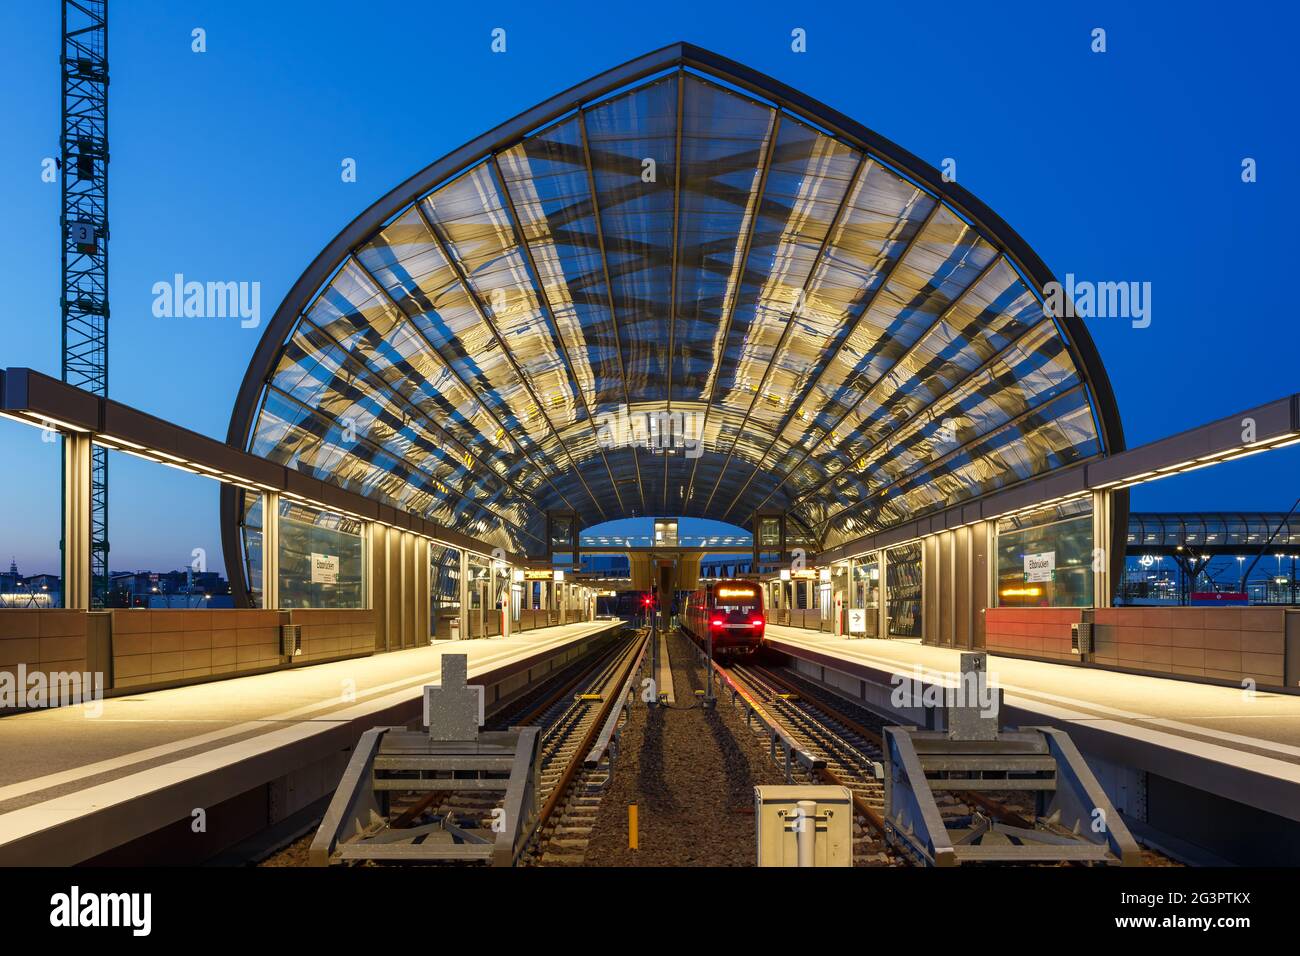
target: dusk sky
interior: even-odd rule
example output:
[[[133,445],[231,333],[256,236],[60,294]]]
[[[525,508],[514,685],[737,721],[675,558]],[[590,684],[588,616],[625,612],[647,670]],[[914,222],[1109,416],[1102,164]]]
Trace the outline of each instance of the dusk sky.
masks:
[[[486,130],[598,72],[676,40],[689,41],[741,61],[851,116],[935,165],[955,158],[958,180],[1006,219],[1061,278],[1151,283],[1151,326],[1135,329],[1127,318],[1088,321],[1116,393],[1129,445],[1136,445],[1300,390],[1295,317],[1276,292],[1293,275],[1298,137],[1293,115],[1295,8],[1190,3],[1147,11],[1124,4],[789,4],[457,4],[120,1],[110,5],[110,395],[224,441],[235,393],[262,332],[230,319],[154,317],[152,286],[173,279],[260,282],[263,325],[312,258],[354,217],[398,182]],[[0,151],[0,254],[7,290],[0,367],[25,366],[60,374],[59,185],[41,180],[42,159],[56,155],[59,126],[59,9],[53,3],[9,3],[0,8],[0,33],[10,40],[0,61],[0,104],[5,148]],[[112,570],[182,567],[201,546],[214,570],[222,568],[216,484],[169,469],[114,455],[110,475]],[[0,561],[29,573],[57,569],[59,453],[34,430],[0,419]],[[1135,489],[1134,510],[1286,510],[1300,493],[1299,446]],[[808,53],[790,51],[793,28],[807,30]],[[490,32],[507,30],[507,53],[491,53]],[[1091,30],[1107,30],[1107,52],[1091,53]],[[207,52],[191,52],[191,30],[206,30]],[[356,159],[357,182],[341,182],[340,163]],[[1245,158],[1257,161],[1258,182],[1241,181]]]

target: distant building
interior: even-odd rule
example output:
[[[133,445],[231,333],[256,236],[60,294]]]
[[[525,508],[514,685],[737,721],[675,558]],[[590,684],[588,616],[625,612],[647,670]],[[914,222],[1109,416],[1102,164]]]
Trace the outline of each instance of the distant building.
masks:
[[[116,608],[217,608],[233,606],[227,580],[217,572],[195,572],[191,570],[177,570],[164,572],[137,570],[111,573],[108,606]]]
[[[25,577],[20,573],[15,560],[11,558],[11,565],[9,570],[0,574],[0,607],[17,608],[29,608],[60,607],[62,602],[61,578],[57,575],[41,574]]]
[[[16,559],[11,559],[11,566],[9,570],[5,572],[0,572],[0,592],[7,593],[17,590],[19,582],[23,580],[16,564]]]

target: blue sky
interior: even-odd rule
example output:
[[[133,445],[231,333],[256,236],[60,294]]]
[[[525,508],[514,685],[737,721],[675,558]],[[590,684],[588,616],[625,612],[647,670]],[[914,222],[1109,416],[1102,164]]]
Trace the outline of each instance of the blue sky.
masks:
[[[953,156],[959,180],[1012,224],[1059,276],[1152,282],[1152,324],[1141,330],[1122,320],[1094,320],[1090,326],[1115,388],[1131,445],[1300,390],[1294,318],[1276,292],[1293,272],[1297,135],[1292,119],[1294,8],[1191,3],[1148,9],[1128,4],[811,4],[706,2],[608,5],[398,3],[115,0],[110,31],[111,393],[118,399],[224,440],[233,396],[260,334],[231,320],[154,318],[151,286],[180,272],[194,279],[259,281],[266,318],[321,247],[369,203],[416,170],[557,91],[653,48],[684,39],[740,60],[836,107],[936,165]],[[0,248],[6,292],[0,366],[28,366],[59,374],[58,186],[40,182],[40,160],[55,154],[59,126],[58,5],[52,3],[2,5],[0,32],[11,40],[1,61]],[[178,472],[128,460],[113,471],[112,568],[181,566],[199,546],[220,567],[216,486]],[[15,555],[26,572],[55,567],[57,461],[36,432],[0,420],[0,491],[6,503],[0,561]],[[1138,509],[1286,509],[1299,493],[1300,456],[1290,449],[1135,490]],[[358,182],[340,182],[342,158],[358,160]],[[1258,161],[1258,183],[1241,183],[1242,158]],[[507,53],[490,52],[490,31],[507,29]],[[1107,30],[1107,53],[1090,52],[1092,28]],[[791,52],[790,31],[807,30],[808,53]],[[207,53],[190,51],[194,27],[207,30]]]

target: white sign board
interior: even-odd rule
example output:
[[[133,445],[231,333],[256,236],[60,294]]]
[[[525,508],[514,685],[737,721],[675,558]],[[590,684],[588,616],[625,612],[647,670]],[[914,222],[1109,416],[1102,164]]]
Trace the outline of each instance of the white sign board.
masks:
[[[337,584],[339,571],[339,557],[317,553],[311,553],[311,580],[313,584]]]
[[[1055,566],[1055,551],[1033,554],[1025,554],[1024,563],[1025,581],[1030,582],[1051,582]]]
[[[866,610],[858,608],[850,608],[848,614],[849,633],[854,634],[862,634],[866,632]]]

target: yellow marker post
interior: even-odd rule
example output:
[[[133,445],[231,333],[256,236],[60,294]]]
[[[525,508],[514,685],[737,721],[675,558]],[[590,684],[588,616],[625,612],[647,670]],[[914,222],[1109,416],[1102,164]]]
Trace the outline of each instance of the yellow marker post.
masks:
[[[629,850],[639,850],[638,827],[638,808],[636,804],[629,804],[628,809],[629,835]]]

